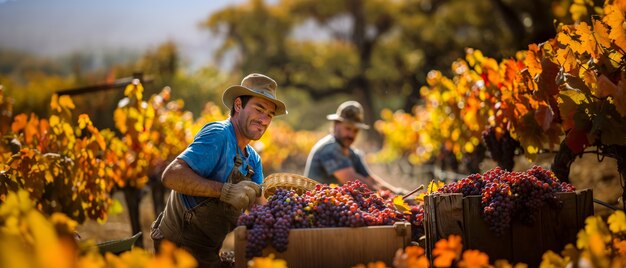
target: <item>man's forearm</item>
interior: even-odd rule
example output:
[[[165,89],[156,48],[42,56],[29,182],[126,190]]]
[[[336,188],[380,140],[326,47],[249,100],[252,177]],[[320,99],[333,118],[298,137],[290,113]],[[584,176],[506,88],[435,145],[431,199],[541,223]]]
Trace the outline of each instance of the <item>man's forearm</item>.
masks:
[[[162,177],[162,183],[167,187],[180,193],[193,196],[214,197],[220,197],[222,187],[223,183],[207,179],[195,173],[183,160],[175,159],[164,171]]]

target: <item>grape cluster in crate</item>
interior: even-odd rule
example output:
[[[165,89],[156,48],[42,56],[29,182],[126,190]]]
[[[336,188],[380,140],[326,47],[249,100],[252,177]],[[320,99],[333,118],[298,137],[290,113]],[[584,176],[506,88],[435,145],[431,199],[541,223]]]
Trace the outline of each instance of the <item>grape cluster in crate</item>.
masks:
[[[323,184],[317,185],[316,188],[299,195],[294,190],[279,189],[270,197],[265,205],[257,205],[239,218],[238,225],[245,225],[248,231],[248,242],[246,250],[246,257],[262,256],[262,250],[270,244],[281,253],[287,249],[289,230],[293,228],[355,227],[382,225],[391,225],[396,222],[403,221],[410,222],[413,228],[422,228],[423,222],[423,207],[419,205],[411,205],[408,211],[399,211],[394,204],[393,195],[385,191],[373,192],[359,181],[351,181],[341,186],[333,187]]]

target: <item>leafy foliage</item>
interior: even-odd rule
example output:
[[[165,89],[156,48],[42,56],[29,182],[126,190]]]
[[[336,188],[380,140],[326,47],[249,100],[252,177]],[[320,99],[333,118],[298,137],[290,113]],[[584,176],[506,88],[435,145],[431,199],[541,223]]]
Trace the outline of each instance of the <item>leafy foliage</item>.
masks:
[[[417,144],[402,147],[392,137],[386,146],[400,148],[388,149],[408,154],[419,160],[429,159],[433,154],[422,156],[422,152],[437,152],[431,148],[439,144],[454,153],[459,160],[464,155],[472,152],[481,140],[481,132],[489,128],[494,129],[497,140],[506,134],[519,141],[525,155],[531,160],[542,150],[555,149],[563,140],[574,153],[581,153],[587,146],[626,145],[626,113],[624,92],[626,84],[624,73],[626,66],[624,24],[624,0],[605,4],[601,14],[591,17],[591,21],[568,25],[559,24],[557,36],[543,43],[529,45],[528,50],[518,52],[515,58],[502,60],[499,64],[495,59],[484,57],[480,51],[468,49],[465,60],[457,60],[452,64],[453,78],[447,78],[437,71],[431,71],[428,76],[428,85],[422,88],[421,93],[425,100],[424,108],[415,108],[415,121],[419,126]],[[383,119],[391,122],[379,123],[378,129],[384,133],[393,128],[384,125],[395,123],[387,119]]]
[[[17,115],[11,125],[11,131],[2,134],[13,143],[13,152],[3,152],[6,161],[5,168],[2,172],[0,183],[0,200],[5,200],[8,191],[27,190],[32,199],[36,201],[38,208],[48,214],[55,212],[62,212],[76,220],[82,222],[87,218],[105,220],[107,209],[111,201],[109,193],[113,185],[108,164],[98,157],[104,154],[106,149],[106,143],[104,137],[92,124],[88,116],[80,115],[77,124],[71,124],[73,103],[69,97],[54,95],[51,102],[52,114],[48,119],[40,119],[33,114],[29,117],[24,114]]]
[[[26,191],[21,190],[17,192],[9,192],[4,201],[0,206],[0,266],[5,267],[127,267],[197,267],[197,262],[187,251],[177,248],[167,240],[163,242],[159,255],[154,255],[142,249],[136,248],[118,255],[108,253],[101,255],[93,240],[77,240],[74,236],[77,223],[62,213],[57,213],[47,216],[40,213]]]

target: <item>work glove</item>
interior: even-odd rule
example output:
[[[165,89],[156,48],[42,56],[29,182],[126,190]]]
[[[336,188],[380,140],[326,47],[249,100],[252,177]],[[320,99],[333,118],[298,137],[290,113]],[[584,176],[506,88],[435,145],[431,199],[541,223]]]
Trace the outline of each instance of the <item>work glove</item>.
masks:
[[[261,192],[261,187],[257,184],[251,181],[242,181],[236,184],[228,183],[224,183],[221,191],[220,200],[229,204],[239,210],[250,207],[255,203],[256,197],[260,196]]]

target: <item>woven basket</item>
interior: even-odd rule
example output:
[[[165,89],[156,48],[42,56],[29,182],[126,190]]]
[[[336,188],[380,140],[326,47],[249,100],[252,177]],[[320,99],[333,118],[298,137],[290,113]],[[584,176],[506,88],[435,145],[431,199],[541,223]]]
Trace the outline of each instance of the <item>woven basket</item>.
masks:
[[[314,189],[318,182],[303,176],[295,174],[287,173],[275,173],[269,175],[264,179],[263,186],[263,195],[267,198],[273,194],[279,188],[291,190],[295,190],[298,195],[303,195],[306,191]]]

